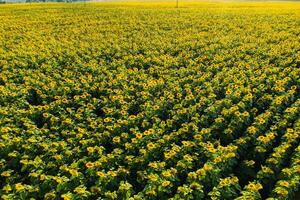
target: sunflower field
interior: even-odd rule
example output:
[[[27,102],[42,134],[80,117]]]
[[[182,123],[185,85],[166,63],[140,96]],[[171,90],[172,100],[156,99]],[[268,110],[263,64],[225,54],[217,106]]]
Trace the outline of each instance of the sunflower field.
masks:
[[[153,200],[207,199],[216,200],[291,200],[296,199],[300,184],[300,3],[216,3],[194,2],[181,3],[177,10],[174,3],[132,3],[86,3],[18,4],[0,5],[0,199],[7,200],[47,199],[82,200],[88,199]]]

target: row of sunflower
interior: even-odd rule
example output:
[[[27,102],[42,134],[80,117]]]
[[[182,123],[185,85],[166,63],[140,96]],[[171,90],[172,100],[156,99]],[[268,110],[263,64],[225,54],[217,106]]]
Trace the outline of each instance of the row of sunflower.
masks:
[[[266,159],[264,164],[260,166],[260,170],[256,171],[256,177],[255,182],[261,185],[262,190],[264,185],[264,190],[261,194],[265,195],[270,193],[273,187],[274,181],[275,183],[277,179],[280,183],[281,177],[277,175],[280,174],[281,170],[285,166],[287,162],[289,162],[291,152],[297,152],[295,146],[297,143],[299,135],[299,119],[294,123],[292,128],[288,128],[284,134],[281,138],[281,143],[276,147],[272,151]],[[254,198],[261,197],[257,190],[250,193],[246,191],[251,183],[250,183],[245,187],[245,191],[242,192],[243,195],[239,198]],[[295,190],[291,190],[288,194],[288,192],[279,194],[280,198],[285,199],[289,197],[293,197]],[[255,162],[253,161],[252,167],[254,167]]]
[[[299,186],[299,157],[299,145],[295,150],[294,155],[293,155],[289,166],[281,170],[280,174],[280,178],[276,183],[274,188],[270,196],[269,200],[276,199],[285,199],[292,198],[296,191]]]

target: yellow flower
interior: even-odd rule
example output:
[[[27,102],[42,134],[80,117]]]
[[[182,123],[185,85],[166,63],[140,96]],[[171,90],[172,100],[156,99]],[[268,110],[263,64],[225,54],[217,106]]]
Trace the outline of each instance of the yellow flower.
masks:
[[[276,188],[275,191],[278,195],[283,196],[287,196],[288,195],[288,191],[286,189],[280,188]]]
[[[249,183],[247,187],[251,190],[256,191],[258,191],[264,188],[262,186],[260,183],[256,183],[252,182],[250,183]]]
[[[61,160],[63,158],[62,155],[54,155],[53,158],[57,160]]]
[[[130,162],[131,161],[134,159],[134,156],[130,155],[128,156],[126,156],[125,159]]]
[[[69,172],[72,176],[76,177],[80,174],[79,173],[78,171],[74,169],[70,169]]]
[[[146,190],[146,195],[152,196],[156,196],[157,192],[156,194],[156,191],[152,190],[148,190],[147,192]]]
[[[92,193],[96,193],[101,192],[101,188],[94,186],[93,185],[90,189],[90,190]]]
[[[240,138],[238,139],[237,140],[237,144],[241,145],[246,143],[247,142],[244,138]]]
[[[203,166],[204,170],[209,171],[213,169],[213,167],[209,164],[204,164],[204,168]]]
[[[200,184],[196,182],[192,182],[190,185],[190,188],[194,190],[198,189],[196,190],[198,190],[202,188],[203,186],[200,185]]]
[[[261,166],[263,174],[264,173],[269,174],[273,174],[274,173],[272,169],[268,167],[264,166]]]
[[[148,149],[151,150],[155,148],[155,145],[152,143],[148,143],[147,146]]]
[[[167,159],[167,160],[171,158],[172,158],[172,154],[168,153],[170,152],[165,152],[164,155],[165,159]]]
[[[140,139],[144,136],[140,133],[137,133],[136,136],[137,139]]]
[[[231,178],[232,182],[234,183],[238,183],[239,181],[238,177],[235,176]]]
[[[264,124],[265,122],[265,120],[261,118],[259,120],[259,124]]]
[[[294,84],[291,88],[291,90],[296,90],[297,88],[296,84],[295,86]]]
[[[183,159],[189,162],[192,162],[193,160],[192,156],[188,154],[187,154],[183,156]]]
[[[139,150],[140,154],[146,155],[147,153],[148,152],[144,149],[141,149]]]
[[[163,187],[166,187],[170,185],[172,183],[169,181],[163,181],[162,184]]]
[[[158,164],[155,162],[151,162],[147,165],[150,167],[155,169],[158,168]]]
[[[72,200],[72,194],[68,192],[68,193],[60,195],[62,196],[60,197],[64,199],[62,200]]]
[[[197,140],[202,140],[203,139],[202,135],[198,134],[196,134],[195,136],[194,134],[194,139]]]
[[[191,146],[191,142],[189,141],[182,141],[183,146],[186,147],[190,147]]]
[[[12,191],[12,189],[10,185],[5,185],[3,188],[3,192],[4,190],[6,194],[7,193],[11,191]]]
[[[123,117],[124,116],[127,114],[127,111],[125,110],[121,110],[120,113]]]
[[[250,167],[250,166],[254,166],[255,165],[255,161],[253,160],[246,160],[245,163],[246,165]]]
[[[78,194],[85,194],[86,192],[86,188],[82,186],[79,186],[75,188],[74,191],[75,192]]]
[[[17,157],[18,153],[19,152],[14,151],[10,153],[7,155],[10,157]]]
[[[215,158],[213,162],[216,163],[218,163],[222,161],[222,158],[220,157],[216,157],[218,158]]]
[[[287,132],[289,133],[293,133],[295,131],[291,128],[287,128]]]
[[[43,117],[46,118],[48,118],[49,117],[49,113],[43,113]]]
[[[148,130],[149,135],[154,134],[155,130],[151,128],[151,129]]]
[[[56,176],[52,178],[54,179],[53,180],[57,181],[56,182],[60,184],[64,182],[64,179],[61,177]]]
[[[148,175],[148,179],[153,182],[156,182],[158,180],[158,176],[153,174],[149,174],[151,175]]]
[[[135,115],[130,115],[129,118],[129,120],[133,120],[137,118],[136,117]]]
[[[197,173],[199,176],[198,172],[201,172],[197,170],[195,174],[195,172],[190,172],[188,173],[188,177],[191,179],[196,179],[197,177]]]
[[[285,187],[289,187],[290,183],[289,185],[289,182],[285,181],[282,181],[278,184],[281,186]]]
[[[132,185],[127,182],[121,182],[119,188],[119,190],[124,191],[129,191],[130,189],[131,187],[132,189]]]
[[[121,140],[119,136],[117,136],[113,138],[113,142],[118,143],[120,143]]]
[[[171,177],[173,175],[169,172],[171,171],[163,171],[162,174],[164,177]]]
[[[90,162],[88,162],[84,165],[88,168],[93,168],[94,167],[94,163]]]
[[[251,126],[246,130],[248,130],[248,134],[249,132],[252,136],[253,135],[257,133],[257,131],[256,127],[252,126]]]
[[[117,175],[117,173],[113,171],[108,171],[107,174],[108,175],[112,177],[116,177]]]
[[[29,172],[29,176],[37,178],[39,175],[39,174],[35,172],[31,172],[30,174]]]
[[[226,95],[228,95],[232,94],[232,92],[229,88],[226,92]]]
[[[6,177],[7,177],[11,176],[11,172],[9,171],[5,171],[1,173],[1,176]]]
[[[46,179],[46,177],[43,173],[41,176],[40,174],[40,180],[42,181]]]
[[[153,108],[154,110],[158,110],[160,107],[158,105],[154,105]]]
[[[281,99],[276,99],[275,102],[276,105],[281,105],[282,101]]]
[[[143,134],[146,136],[150,135],[148,130],[146,130],[146,132],[145,130]]]
[[[44,199],[47,200],[51,200],[55,199],[56,195],[55,193],[51,192],[50,193],[46,193],[44,196]]]
[[[132,137],[131,142],[134,144],[138,143],[138,142],[137,138],[133,138]],[[131,144],[127,145],[129,146],[133,144]]]
[[[203,169],[199,169],[195,172],[199,175],[204,175],[205,174],[205,170]]]
[[[99,171],[95,174],[97,174],[97,176],[101,177],[105,177],[106,176],[105,173],[104,173],[100,171]]]
[[[15,183],[15,189],[18,191],[24,190],[25,188],[21,183],[17,183],[16,185]]]
[[[95,151],[94,147],[87,147],[88,154],[89,153],[93,153]]]
[[[225,187],[229,185],[230,185],[230,183],[228,179],[229,178],[224,178],[226,179],[221,179],[219,183],[220,188],[221,187]]]
[[[112,121],[111,118],[108,117],[104,119],[105,120],[103,121],[107,123]]]

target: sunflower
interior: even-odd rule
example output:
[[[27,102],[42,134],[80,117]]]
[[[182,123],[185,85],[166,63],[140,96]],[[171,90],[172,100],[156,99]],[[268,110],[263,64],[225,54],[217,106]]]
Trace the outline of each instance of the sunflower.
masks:
[[[163,171],[162,174],[164,177],[168,177],[167,178],[172,176],[171,172],[169,171]]]
[[[282,181],[278,184],[281,186],[288,188],[290,186],[289,182],[285,181]]]
[[[254,191],[258,191],[264,188],[263,187],[260,183],[256,183],[252,182],[250,183],[249,183],[247,187],[251,190]]]
[[[108,176],[115,177],[117,176],[117,173],[114,171],[108,171],[107,174]]]
[[[78,171],[74,169],[70,169],[69,172],[73,177],[77,177],[79,174],[79,172]]]
[[[278,195],[283,196],[287,196],[288,195],[288,191],[286,189],[280,188],[276,188],[275,191]]]
[[[103,172],[100,171],[96,172],[97,176],[101,177],[102,178],[106,176],[107,175]]]
[[[11,176],[11,171],[5,171],[1,173],[1,176],[6,177],[7,177]]]
[[[72,193],[68,192],[69,193],[62,194],[61,197],[63,200],[72,200],[73,198],[73,197]]]
[[[141,139],[143,136],[143,134],[139,133],[137,133],[136,136],[137,139]]]
[[[48,192],[50,193],[46,193],[44,196],[44,199],[47,200],[52,200],[56,198],[56,194],[53,192]]]
[[[112,142],[119,143],[121,142],[121,138],[118,136],[114,137],[112,140],[114,141]]]
[[[155,144],[151,143],[148,143],[147,146],[148,150],[151,150],[155,148]]]
[[[21,191],[25,189],[25,187],[26,186],[22,185],[22,183],[17,183],[16,185],[15,183],[15,188],[17,191]]]
[[[170,185],[172,183],[169,181],[163,181],[161,185],[164,187],[166,187]]]
[[[88,162],[84,165],[89,169],[89,168],[93,168],[94,167],[94,163],[90,162]]]
[[[76,187],[73,191],[78,194],[81,195],[85,194],[87,191],[86,192],[86,187],[82,186],[77,186],[79,187]]]
[[[10,193],[8,192],[12,191],[12,189],[10,185],[6,185],[2,188],[5,193]]]

